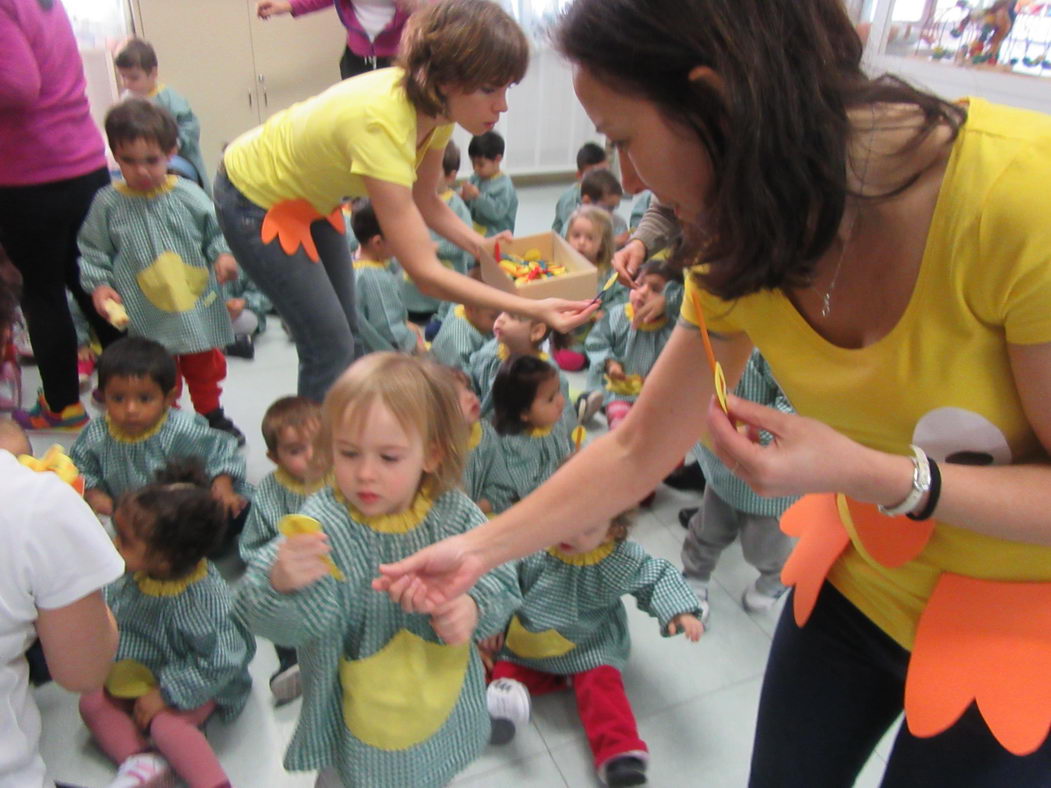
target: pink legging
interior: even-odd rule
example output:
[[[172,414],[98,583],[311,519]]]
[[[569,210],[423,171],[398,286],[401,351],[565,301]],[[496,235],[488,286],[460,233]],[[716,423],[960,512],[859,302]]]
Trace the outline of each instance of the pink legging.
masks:
[[[627,416],[631,409],[633,403],[614,399],[605,406],[605,412],[607,420],[608,428],[611,431],[617,427]]]
[[[215,708],[215,701],[211,701],[192,710],[167,710],[155,715],[149,727],[149,734],[157,751],[165,757],[175,772],[191,788],[229,788],[230,782],[199,726],[203,725]],[[79,706],[81,715],[100,748],[118,765],[133,755],[150,750],[150,744],[131,716],[135,701],[114,698],[100,689],[81,696]]]

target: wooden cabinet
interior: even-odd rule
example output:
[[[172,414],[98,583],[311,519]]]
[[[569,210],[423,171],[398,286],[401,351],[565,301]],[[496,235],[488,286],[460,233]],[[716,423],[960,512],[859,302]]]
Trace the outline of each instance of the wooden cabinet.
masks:
[[[152,43],[158,54],[160,79],[186,97],[201,123],[201,151],[212,176],[225,144],[287,106],[318,93],[339,80],[338,62],[345,44],[345,32],[333,8],[296,18],[285,16],[262,20],[256,17],[254,0],[131,0],[136,34]]]

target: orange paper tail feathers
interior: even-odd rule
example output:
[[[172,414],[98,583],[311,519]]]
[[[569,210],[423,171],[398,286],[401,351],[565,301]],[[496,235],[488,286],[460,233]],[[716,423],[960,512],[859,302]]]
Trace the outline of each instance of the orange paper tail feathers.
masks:
[[[783,584],[795,587],[793,598],[793,612],[797,626],[803,626],[809,618],[826,577],[833,564],[849,544],[849,536],[843,527],[835,493],[805,495],[786,510],[780,520],[781,531],[799,540],[782,569],[781,577]]]
[[[905,715],[910,732],[919,737],[935,736],[952,726],[974,701],[997,741],[1012,754],[1022,756],[1034,752],[1046,740],[1051,724],[1051,583],[1011,583],[976,579],[948,573],[941,576],[919,622],[905,687]]]
[[[268,210],[261,225],[261,239],[265,245],[277,238],[284,252],[290,256],[296,253],[301,245],[306,255],[315,263],[319,262],[319,255],[310,231],[311,224],[318,220],[325,220],[342,235],[345,231],[342,208],[338,207],[326,216],[321,215],[306,199],[285,200],[276,204]]]

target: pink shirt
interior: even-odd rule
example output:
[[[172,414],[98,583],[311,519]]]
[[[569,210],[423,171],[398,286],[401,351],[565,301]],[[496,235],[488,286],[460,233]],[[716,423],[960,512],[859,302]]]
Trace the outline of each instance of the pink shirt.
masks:
[[[21,186],[65,180],[92,172],[106,165],[102,138],[90,115],[82,63],[70,22],[60,0],[54,0],[50,10],[43,9],[39,0],[0,0],[0,162],[0,186]]]
[[[374,39],[370,39],[355,12],[352,0],[291,0],[293,17],[320,10],[334,4],[340,19],[347,30],[347,46],[351,52],[359,56],[394,57],[398,52],[401,34],[409,15],[407,11],[398,8],[394,1],[395,12],[391,20]]]

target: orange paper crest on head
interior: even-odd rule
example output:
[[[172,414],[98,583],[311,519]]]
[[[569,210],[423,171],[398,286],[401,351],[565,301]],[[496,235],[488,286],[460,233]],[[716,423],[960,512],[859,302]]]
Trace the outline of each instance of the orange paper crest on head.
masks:
[[[905,715],[910,732],[919,737],[935,736],[951,727],[974,701],[998,743],[1017,757],[1033,753],[1047,739],[1051,721],[1051,583],[997,582],[946,573],[940,577],[919,622],[905,687]]]
[[[320,219],[324,219],[341,234],[345,233],[342,206],[336,208],[328,216],[324,216],[317,211],[310,202],[304,199],[296,199],[283,201],[272,206],[267,212],[261,225],[261,240],[266,244],[277,238],[284,252],[288,255],[294,255],[301,245],[303,250],[314,263],[319,262],[319,255],[310,231],[311,224]]]

